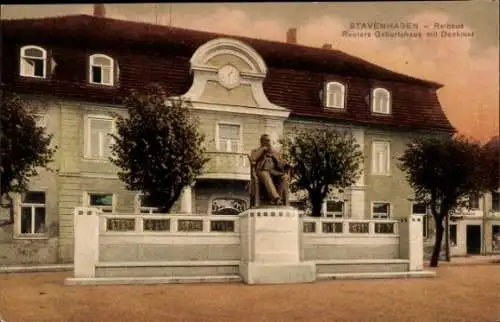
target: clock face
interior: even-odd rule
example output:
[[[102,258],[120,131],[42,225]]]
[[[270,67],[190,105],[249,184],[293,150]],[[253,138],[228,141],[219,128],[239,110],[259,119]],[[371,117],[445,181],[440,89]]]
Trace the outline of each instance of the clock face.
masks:
[[[233,88],[238,86],[240,81],[240,75],[238,70],[234,67],[230,65],[227,65],[218,70],[218,77],[219,81],[224,87],[229,88]]]

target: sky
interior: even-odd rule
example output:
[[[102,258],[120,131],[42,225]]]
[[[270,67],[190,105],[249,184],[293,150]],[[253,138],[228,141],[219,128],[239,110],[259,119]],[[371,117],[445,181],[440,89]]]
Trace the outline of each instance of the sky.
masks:
[[[441,104],[448,118],[461,134],[484,142],[499,133],[499,76],[499,1],[476,0],[465,2],[437,2],[309,3],[235,3],[113,4],[106,5],[106,16],[114,18],[152,23],[280,41],[285,41],[287,28],[297,28],[297,43],[309,46],[321,46],[325,43],[331,44],[334,48],[359,57],[389,69],[419,78],[435,81],[444,85],[438,93]],[[93,8],[92,4],[59,5],[1,5],[1,19],[26,18],[56,16],[71,14],[92,14]],[[387,38],[375,37],[372,29],[372,37],[345,37],[344,31],[368,31],[350,29],[353,23],[366,23],[370,22],[399,23],[415,23],[424,37],[418,38],[391,37]],[[450,31],[468,33],[461,36],[445,37],[438,32],[438,37],[426,37],[426,32],[434,28],[434,23],[455,25]]]

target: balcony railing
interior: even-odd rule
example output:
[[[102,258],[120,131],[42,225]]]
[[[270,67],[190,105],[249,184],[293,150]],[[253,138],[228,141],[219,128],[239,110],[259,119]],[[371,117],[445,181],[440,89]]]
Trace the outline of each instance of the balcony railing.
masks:
[[[250,180],[250,166],[247,154],[243,153],[225,152],[207,152],[207,157],[211,159],[206,164],[201,178],[229,179]]]

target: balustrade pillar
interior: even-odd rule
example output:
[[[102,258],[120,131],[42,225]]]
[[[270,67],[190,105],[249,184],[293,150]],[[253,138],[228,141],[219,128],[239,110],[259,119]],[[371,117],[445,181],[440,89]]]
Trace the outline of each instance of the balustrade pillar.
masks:
[[[409,217],[400,219],[399,227],[400,243],[400,257],[409,260],[409,271],[419,271],[423,269],[423,227],[422,223],[423,217],[420,215],[410,215]]]
[[[182,193],[181,196],[181,202],[180,209],[181,213],[188,214],[192,214],[192,206],[193,200],[192,202],[193,196],[192,187],[194,186],[194,182],[192,185],[189,185],[184,188]]]
[[[74,211],[74,278],[95,278],[95,268],[98,262],[99,254],[99,210],[95,208],[81,207],[77,207]]]

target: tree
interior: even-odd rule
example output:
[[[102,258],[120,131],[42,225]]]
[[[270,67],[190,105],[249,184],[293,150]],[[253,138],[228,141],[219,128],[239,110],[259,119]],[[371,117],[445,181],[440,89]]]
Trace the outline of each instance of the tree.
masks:
[[[482,165],[484,161],[483,154],[480,144],[471,141],[461,136],[455,137],[417,139],[409,145],[400,160],[399,168],[406,174],[406,178],[415,193],[415,201],[427,204],[436,224],[436,230],[435,243],[430,263],[430,267],[437,267],[441,248],[444,229],[444,219],[448,220],[450,215],[459,209],[468,207],[467,198],[472,195],[478,195],[489,188],[484,179]]]
[[[493,138],[481,147],[481,163],[480,167],[482,180],[483,180],[486,187],[491,190],[495,190],[500,187],[500,136]]]
[[[292,176],[290,188],[292,192],[307,191],[308,198],[312,208],[312,216],[320,217],[322,205],[326,197],[335,189],[341,190],[354,184],[361,174],[361,165],[363,161],[363,155],[355,139],[351,134],[338,132],[332,129],[323,130],[294,130],[296,136],[282,140],[284,155],[285,159],[290,163]]]
[[[2,91],[1,95],[0,126],[0,189],[1,207],[9,210],[9,219],[5,220],[0,220],[0,227],[9,225],[14,222],[14,210],[12,193],[25,193],[28,189],[29,183],[29,179],[34,176],[38,175],[38,169],[43,168],[52,171],[48,164],[53,161],[53,157],[57,147],[51,147],[52,135],[46,133],[44,128],[37,126],[33,113],[37,110],[22,100],[16,94]]]
[[[182,192],[183,188],[191,184],[201,173],[203,166],[209,160],[204,157],[205,149],[202,145],[205,137],[197,132],[198,121],[190,112],[190,103],[185,99],[172,97],[158,85],[153,84],[148,86],[142,91],[134,91],[125,99],[124,103],[128,111],[128,117],[117,116],[117,134],[111,134],[115,141],[111,148],[112,153],[111,162],[120,168],[118,176],[126,185],[127,189],[143,192],[150,202],[158,206],[161,212],[169,212],[171,208]]]

